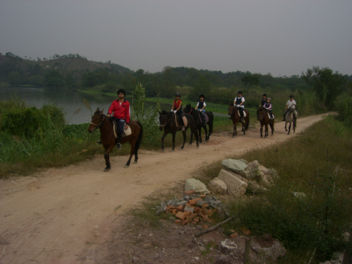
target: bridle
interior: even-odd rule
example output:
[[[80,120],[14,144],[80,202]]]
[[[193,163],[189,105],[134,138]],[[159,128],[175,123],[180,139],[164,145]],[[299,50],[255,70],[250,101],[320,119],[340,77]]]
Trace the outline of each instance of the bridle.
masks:
[[[173,116],[171,116],[169,120],[163,125],[160,124],[159,126],[161,127],[165,127],[171,120]],[[168,115],[166,114],[162,116]]]
[[[105,119],[105,115],[100,115],[98,116],[102,119],[101,120],[99,124],[96,124],[92,122],[90,124],[95,126],[95,127],[92,132],[101,127],[102,127],[103,123]],[[96,115],[98,115],[97,113]]]
[[[188,114],[191,114],[194,108],[192,107],[191,106],[190,111]]]

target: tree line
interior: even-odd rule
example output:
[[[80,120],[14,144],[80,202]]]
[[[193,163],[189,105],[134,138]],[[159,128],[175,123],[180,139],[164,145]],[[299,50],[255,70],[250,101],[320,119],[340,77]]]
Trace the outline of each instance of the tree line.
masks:
[[[207,100],[218,103],[227,103],[240,89],[246,94],[250,94],[254,87],[264,92],[270,88],[271,91],[277,91],[300,92],[313,91],[327,108],[331,109],[337,96],[347,92],[351,94],[352,75],[343,75],[328,68],[313,67],[302,72],[301,76],[297,75],[278,77],[273,77],[270,73],[265,74],[237,71],[224,73],[220,71],[213,71],[184,67],[164,67],[161,72],[151,73],[140,69],[134,72],[110,61],[104,63],[100,62],[99,67],[94,70],[89,70],[85,68],[70,70],[62,64],[64,58],[66,65],[81,60],[87,62],[87,58],[78,54],[56,55],[52,56],[50,67],[40,60],[35,61],[27,60],[8,52],[4,56],[0,54],[0,82],[7,83],[12,86],[27,85],[43,86],[52,89],[89,89],[104,93],[111,93],[122,87],[129,93],[138,82],[143,84],[147,97],[172,97],[175,92],[183,87],[188,87],[187,97],[192,100],[197,100],[200,93],[207,94]],[[88,62],[94,65],[98,62]]]

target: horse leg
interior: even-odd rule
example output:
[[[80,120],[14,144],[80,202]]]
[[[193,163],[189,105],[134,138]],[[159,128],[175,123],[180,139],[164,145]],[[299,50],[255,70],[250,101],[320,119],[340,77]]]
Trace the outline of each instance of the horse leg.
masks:
[[[263,131],[263,127],[262,123],[260,123],[261,127],[260,128],[260,136],[263,137],[262,133]]]
[[[106,169],[105,167],[104,172],[106,172],[110,170],[111,169],[111,165],[109,159],[109,153],[111,152],[115,145],[113,145],[107,148],[105,148],[104,158],[106,163]]]
[[[242,126],[242,131],[245,136],[245,123],[241,122]]]
[[[172,152],[173,152],[175,148],[175,136],[176,132],[174,132],[176,131],[172,132],[172,138],[173,146],[171,150],[169,151]]]
[[[268,125],[266,122],[265,127],[265,139],[268,135]]]
[[[208,130],[207,132],[207,127],[205,126],[203,127],[205,131],[205,141],[206,143],[209,139]]]
[[[182,131],[183,135],[183,143],[180,149],[184,149],[184,147],[186,140],[187,136],[186,138],[186,131]]]
[[[199,139],[199,143],[202,144],[201,130],[201,127],[198,127],[197,130],[198,135]]]
[[[191,130],[191,134],[190,141],[188,145],[192,145],[193,138],[193,134]]]
[[[123,167],[127,168],[129,167],[133,154],[134,154],[135,142],[131,143],[131,145],[130,156],[125,166]]]
[[[291,125],[291,121],[289,124],[287,136],[288,135],[290,134]]]
[[[162,146],[162,151],[164,151],[164,139],[168,133],[169,132],[164,131],[164,133],[162,137],[162,143],[161,148]]]
[[[273,135],[274,129],[274,124],[272,123],[270,123],[271,130],[272,134],[270,135]]]
[[[285,123],[285,131],[287,131],[287,120]]]

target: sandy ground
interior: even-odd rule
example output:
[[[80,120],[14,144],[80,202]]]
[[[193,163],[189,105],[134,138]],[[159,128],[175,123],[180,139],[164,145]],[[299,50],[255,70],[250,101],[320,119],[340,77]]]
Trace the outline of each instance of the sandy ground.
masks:
[[[105,165],[103,157],[97,157],[92,160],[62,168],[54,168],[38,172],[26,177],[14,177],[0,182],[0,264],[19,263],[90,263],[89,258],[81,259],[81,255],[90,244],[98,244],[108,240],[111,235],[112,227],[119,223],[119,215],[124,213],[132,207],[139,204],[144,198],[157,190],[172,187],[178,182],[191,177],[195,170],[210,163],[220,160],[231,155],[240,154],[249,150],[263,147],[288,140],[321,119],[323,115],[318,115],[299,119],[296,133],[288,135],[284,130],[284,122],[276,122],[274,136],[270,136],[266,139],[260,138],[259,129],[249,129],[244,137],[240,132],[236,138],[232,138],[229,133],[211,135],[210,142],[201,145],[198,150],[194,144],[182,150],[176,147],[175,152],[170,153],[168,149],[164,152],[141,151],[138,164],[131,164],[130,168],[123,169],[128,157],[120,157],[116,156],[111,158],[112,169],[108,172],[103,172]],[[166,140],[171,140],[171,136],[167,136]]]

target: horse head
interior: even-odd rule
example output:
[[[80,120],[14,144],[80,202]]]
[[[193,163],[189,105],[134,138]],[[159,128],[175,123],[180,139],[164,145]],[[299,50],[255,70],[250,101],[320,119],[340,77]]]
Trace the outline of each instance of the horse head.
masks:
[[[98,109],[97,107],[96,111],[92,117],[91,122],[88,128],[88,131],[91,133],[95,131],[96,129],[101,127],[103,123],[104,119],[104,109],[100,111],[98,106]]]
[[[257,113],[259,117],[258,118],[257,117],[258,121],[260,121],[264,118],[266,111],[266,109],[265,108],[261,106],[261,108],[260,106],[257,110]]]
[[[191,113],[193,109],[192,108],[191,104],[187,104],[186,107],[185,107],[183,112],[189,114]]]
[[[167,124],[167,122],[170,118],[171,113],[169,113],[164,110],[161,112],[159,112],[159,129],[161,130],[165,129],[164,128]]]
[[[234,108],[235,108],[233,104],[234,103],[230,103],[228,109],[228,114],[231,115],[232,115],[233,111],[234,113]]]

